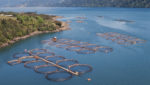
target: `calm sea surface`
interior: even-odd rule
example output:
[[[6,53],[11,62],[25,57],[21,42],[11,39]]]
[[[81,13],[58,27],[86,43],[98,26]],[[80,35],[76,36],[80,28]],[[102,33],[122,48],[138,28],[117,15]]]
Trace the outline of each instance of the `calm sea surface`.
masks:
[[[45,14],[64,16],[65,18],[59,20],[65,21],[69,20],[73,22],[70,24],[71,30],[61,32],[57,33],[46,34],[42,34],[31,37],[4,48],[0,49],[0,85],[150,85],[150,9],[146,9],[138,8],[140,9],[132,8],[75,8],[42,8],[35,8],[0,8],[0,11],[28,12],[35,12]],[[50,49],[57,54],[64,56],[69,59],[74,59],[78,60],[82,64],[88,64],[93,67],[93,71],[82,76],[78,77],[76,76],[69,80],[62,82],[54,82],[46,80],[42,74],[35,73],[32,69],[25,68],[22,64],[14,66],[9,66],[6,61],[13,60],[12,55],[17,52],[21,52],[25,49],[33,49],[35,48],[45,48]],[[63,49],[52,47],[47,48],[46,45],[41,44],[41,41],[54,37],[55,35],[59,38],[66,38],[85,42],[112,47],[115,50],[112,52],[107,54],[98,52],[94,54],[78,54],[74,52],[67,51]],[[126,34],[146,40],[147,42],[142,44],[138,44],[130,46],[123,46],[104,39],[97,36],[96,37],[96,33],[100,33],[103,32],[116,32]],[[87,17],[84,21],[84,23],[77,23],[76,21],[78,16]],[[132,23],[113,21],[117,19],[122,19],[136,21]],[[92,80],[91,82],[87,82],[86,78],[91,78]],[[97,17],[102,16],[104,17]]]

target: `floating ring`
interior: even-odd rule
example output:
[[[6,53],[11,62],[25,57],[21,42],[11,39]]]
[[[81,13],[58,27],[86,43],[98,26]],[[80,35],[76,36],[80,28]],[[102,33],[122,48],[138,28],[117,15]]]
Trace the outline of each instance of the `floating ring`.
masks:
[[[34,61],[29,61],[24,63],[24,67],[33,69],[37,66],[41,66],[42,65],[49,64],[41,60],[36,60]],[[35,62],[35,66],[34,64]],[[31,63],[31,67],[30,65]],[[33,65],[32,66],[32,64],[33,64]],[[39,64],[40,65],[38,65],[38,64]]]
[[[77,51],[81,49],[83,47],[77,46],[70,46],[66,47],[66,50],[73,51]]]
[[[46,74],[45,78],[46,76],[46,79],[54,81],[59,82],[71,79],[72,78],[72,74],[69,73],[64,71],[56,71],[58,72],[54,72]]]
[[[82,48],[80,50],[76,51],[77,53],[82,54],[92,54],[96,52],[96,51],[92,49]]]
[[[84,64],[73,64],[75,65],[71,65],[70,64],[69,69],[75,72],[78,72],[80,75],[84,73],[91,72],[92,71],[92,67],[90,65]]]
[[[31,55],[27,52],[22,52],[20,53],[16,53],[12,56],[15,58],[19,58],[25,56],[29,56]]]
[[[96,48],[96,52],[97,51],[108,53],[113,51],[113,48],[108,47],[104,46],[99,46],[101,47]]]
[[[44,53],[49,51],[46,49],[33,49],[29,51],[31,55],[36,55],[40,53]]]
[[[42,65],[40,66],[36,66],[34,69],[35,72],[45,74],[55,72],[59,71],[57,70],[59,69],[55,66],[51,65]],[[41,70],[45,70],[46,71],[41,71]]]
[[[66,58],[62,56],[49,56],[44,59],[46,59],[50,61],[55,63],[59,60],[64,60]]]
[[[14,65],[22,63],[21,61],[17,60],[13,60],[11,61],[6,62],[8,63],[8,64],[13,66]]]
[[[55,56],[55,53],[51,52],[47,52],[43,53],[38,53],[37,56],[44,58],[50,56]]]
[[[56,61],[56,64],[63,66],[63,67],[67,67],[68,69],[68,66],[75,64],[76,64],[80,63],[76,60],[72,59],[63,59],[65,60],[60,60]],[[64,62],[64,64],[60,64],[63,63]],[[67,62],[68,62],[68,63],[67,64]]]

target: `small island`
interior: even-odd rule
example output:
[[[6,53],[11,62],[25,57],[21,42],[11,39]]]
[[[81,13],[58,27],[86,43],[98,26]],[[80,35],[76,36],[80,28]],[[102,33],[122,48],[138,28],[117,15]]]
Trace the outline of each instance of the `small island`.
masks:
[[[0,12],[0,48],[7,46],[10,44],[14,43],[19,40],[28,38],[29,37],[37,34],[53,32],[57,32],[65,30],[68,30],[69,28],[68,24],[66,22],[58,21],[55,19],[60,18],[59,16],[47,15],[34,13],[34,12],[21,13],[11,12]]]

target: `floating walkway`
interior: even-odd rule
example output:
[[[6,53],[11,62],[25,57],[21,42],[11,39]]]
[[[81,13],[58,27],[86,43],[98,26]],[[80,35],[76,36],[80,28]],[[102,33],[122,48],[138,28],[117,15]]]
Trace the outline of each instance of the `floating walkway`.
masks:
[[[61,56],[56,56],[55,53],[51,52],[47,51],[49,50],[43,49],[34,49],[26,52],[18,53],[17,53],[12,56],[17,59],[9,61],[8,60],[8,64],[13,65],[24,63],[24,66],[31,69],[35,69],[33,70],[38,73],[46,74],[46,79],[54,81],[62,81],[67,80],[71,78],[72,78],[73,75],[78,76],[88,72],[91,72],[92,71],[92,67],[86,64],[79,64],[77,60],[71,59],[66,59],[65,57]],[[27,56],[28,55],[30,56]]]

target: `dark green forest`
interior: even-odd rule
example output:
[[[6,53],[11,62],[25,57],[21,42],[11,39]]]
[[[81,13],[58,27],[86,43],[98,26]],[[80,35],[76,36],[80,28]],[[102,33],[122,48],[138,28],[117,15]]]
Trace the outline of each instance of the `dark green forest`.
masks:
[[[53,18],[54,16],[45,15],[41,14],[31,13],[21,13],[5,12],[0,12],[0,46],[4,43],[8,42],[13,39],[17,37],[21,37],[22,36],[27,35],[35,31],[52,31],[61,27],[61,22],[53,20]]]
[[[150,0],[77,0],[79,1],[75,0],[71,0],[71,2],[69,3],[70,0],[65,0],[68,2],[64,3],[63,2],[64,6],[81,6],[85,7],[83,6],[90,7],[133,7],[136,8],[134,7],[139,8],[149,8],[150,6]]]
[[[53,7],[57,6],[60,7],[58,6],[63,7],[125,7],[140,8],[149,8],[150,6],[150,0],[28,0],[30,1],[23,3],[27,5],[25,6],[45,6],[49,7],[50,6],[55,6]]]
[[[6,6],[10,7],[11,6],[18,7],[22,6],[20,7],[123,7],[138,8],[150,8],[150,0],[0,0],[1,1],[0,3],[0,7],[4,7]]]

